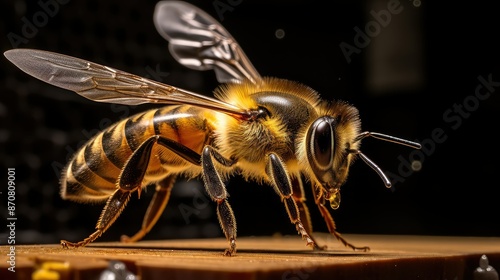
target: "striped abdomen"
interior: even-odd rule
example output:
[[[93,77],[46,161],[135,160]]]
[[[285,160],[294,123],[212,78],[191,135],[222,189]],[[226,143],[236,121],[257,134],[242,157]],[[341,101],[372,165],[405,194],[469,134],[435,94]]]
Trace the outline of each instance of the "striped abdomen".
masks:
[[[63,198],[83,202],[105,200],[116,190],[118,178],[122,169],[129,158],[142,142],[154,135],[158,135],[178,142],[195,151],[200,153],[204,145],[210,141],[213,128],[214,117],[209,111],[190,106],[171,106],[144,112],[118,122],[97,135],[81,148],[67,166],[63,175],[61,185],[61,194]],[[164,177],[169,173],[189,172],[195,175],[199,172],[199,168],[185,161],[167,149],[159,145],[154,145],[153,150],[143,183],[143,187]]]

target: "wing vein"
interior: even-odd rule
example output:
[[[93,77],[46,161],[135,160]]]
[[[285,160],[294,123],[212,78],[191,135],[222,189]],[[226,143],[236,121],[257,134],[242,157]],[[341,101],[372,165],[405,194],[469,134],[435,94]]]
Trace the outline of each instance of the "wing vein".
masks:
[[[5,56],[23,71],[45,82],[66,89],[71,90],[88,99],[99,102],[105,102],[129,105],[137,105],[147,103],[172,104],[187,104],[207,108],[235,116],[247,116],[246,110],[214,98],[209,97],[161,83],[95,63],[64,55],[45,51],[29,49],[14,49],[5,52]]]

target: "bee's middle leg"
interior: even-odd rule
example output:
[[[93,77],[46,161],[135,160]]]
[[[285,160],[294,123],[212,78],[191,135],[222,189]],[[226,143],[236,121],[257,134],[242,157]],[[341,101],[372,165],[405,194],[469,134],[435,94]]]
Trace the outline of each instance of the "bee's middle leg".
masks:
[[[267,156],[266,172],[273,185],[275,190],[284,203],[291,222],[295,225],[298,232],[306,241],[308,246],[315,248],[320,249],[317,245],[304,226],[300,218],[300,213],[296,201],[293,197],[292,183],[281,159],[276,154],[272,153]]]
[[[84,246],[92,242],[99,237],[114,223],[125,207],[128,202],[133,191],[140,190],[151,154],[151,150],[157,139],[152,137],[142,143],[129,159],[122,170],[118,182],[118,187],[108,200],[101,214],[96,226],[96,231],[80,242],[75,243],[63,240],[61,240],[61,245],[66,248],[69,247],[79,247]]]

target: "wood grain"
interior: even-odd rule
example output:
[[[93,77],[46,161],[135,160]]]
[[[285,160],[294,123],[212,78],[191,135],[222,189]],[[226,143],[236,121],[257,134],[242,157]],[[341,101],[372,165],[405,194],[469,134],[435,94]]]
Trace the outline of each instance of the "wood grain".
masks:
[[[315,251],[305,246],[305,242],[296,236],[252,237],[242,237],[237,240],[238,250],[236,256],[226,257],[221,255],[227,244],[225,239],[145,241],[131,244],[96,242],[85,248],[71,249],[64,249],[59,245],[16,245],[16,273],[8,271],[7,255],[9,246],[0,246],[3,260],[0,264],[0,279],[31,279],[32,273],[44,263],[65,263],[68,267],[57,272],[61,279],[98,279],[101,272],[107,268],[109,260],[119,260],[124,262],[129,270],[144,279],[285,279],[289,280],[322,279],[472,279],[473,272],[478,265],[480,256],[484,254],[488,257],[490,265],[500,271],[500,238],[415,236],[363,235],[344,235],[348,240],[358,246],[365,245],[372,247],[370,252],[354,252],[344,247],[332,237],[326,234],[316,234],[318,241],[329,246],[326,251]]]

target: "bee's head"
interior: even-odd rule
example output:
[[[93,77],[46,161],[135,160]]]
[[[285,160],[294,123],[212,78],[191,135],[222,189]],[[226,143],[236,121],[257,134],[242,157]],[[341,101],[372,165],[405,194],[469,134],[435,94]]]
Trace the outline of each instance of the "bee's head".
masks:
[[[379,174],[387,188],[391,186],[391,182],[378,166],[359,150],[361,140],[366,137],[371,136],[383,140],[405,145],[419,149],[420,144],[406,140],[382,134],[370,132],[360,132],[360,122],[358,112],[354,107],[343,103],[339,103],[314,120],[307,128],[304,140],[305,153],[310,171],[314,176],[314,181],[320,188],[320,192],[325,194],[325,198],[330,201],[330,206],[335,209],[339,207],[340,199],[339,189],[347,179],[349,168],[355,157],[358,156]]]

